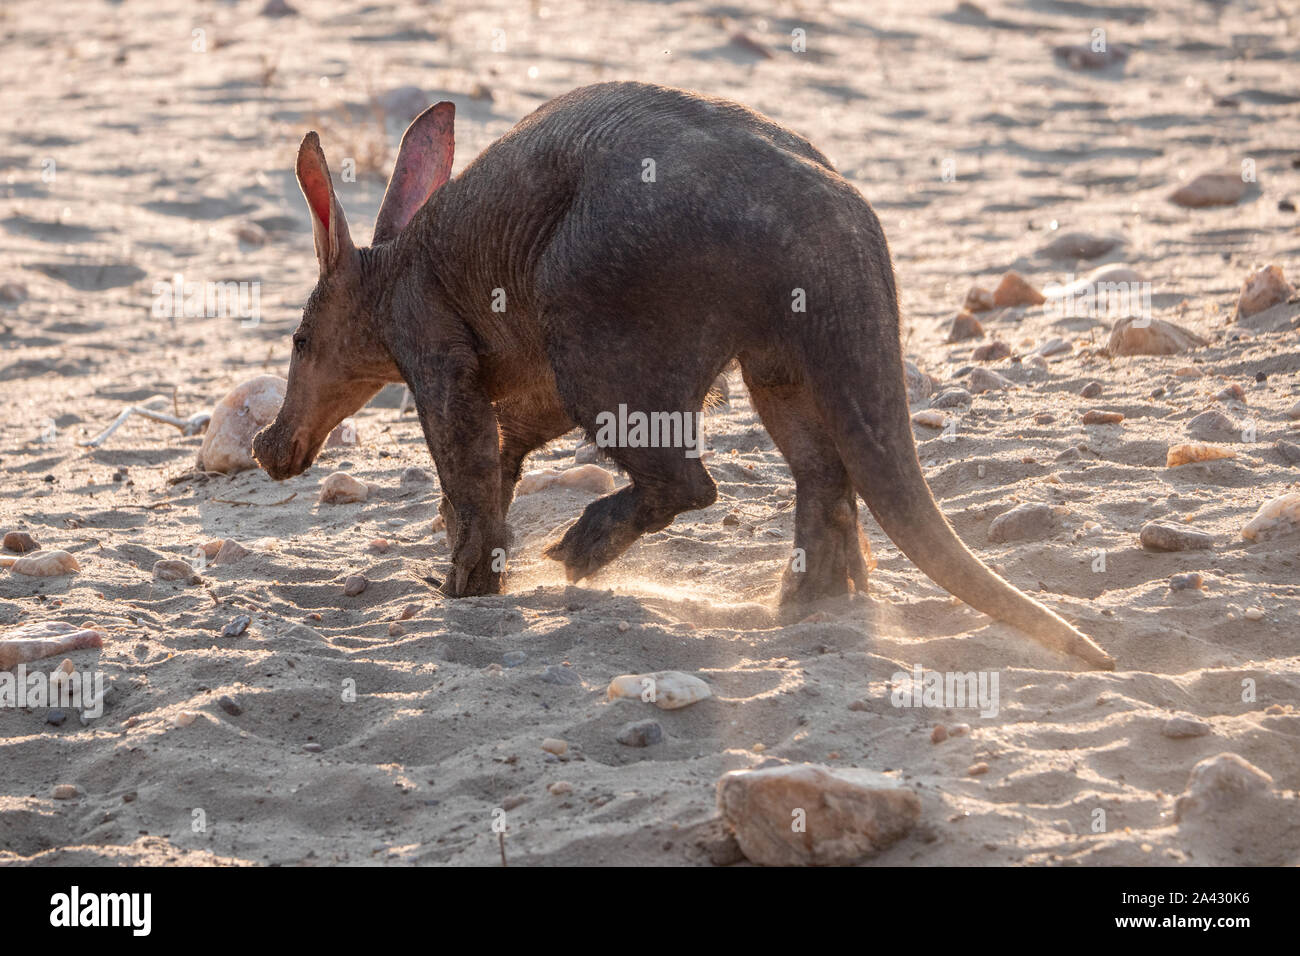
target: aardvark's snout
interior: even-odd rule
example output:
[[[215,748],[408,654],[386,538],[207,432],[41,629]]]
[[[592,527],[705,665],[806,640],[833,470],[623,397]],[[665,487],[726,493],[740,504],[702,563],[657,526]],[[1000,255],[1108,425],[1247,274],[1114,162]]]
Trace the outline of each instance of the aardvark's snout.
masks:
[[[253,456],[270,477],[278,481],[293,477],[305,471],[311,462],[310,450],[304,441],[281,426],[278,421],[258,431],[254,437],[252,445]]]

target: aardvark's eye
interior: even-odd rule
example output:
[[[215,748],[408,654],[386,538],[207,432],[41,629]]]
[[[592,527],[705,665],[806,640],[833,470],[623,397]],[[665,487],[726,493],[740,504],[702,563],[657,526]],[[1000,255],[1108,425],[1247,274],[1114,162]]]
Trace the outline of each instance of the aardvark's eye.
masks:
[[[293,346],[296,353],[300,356],[304,356],[307,350],[308,340],[305,335],[300,334],[293,337]]]

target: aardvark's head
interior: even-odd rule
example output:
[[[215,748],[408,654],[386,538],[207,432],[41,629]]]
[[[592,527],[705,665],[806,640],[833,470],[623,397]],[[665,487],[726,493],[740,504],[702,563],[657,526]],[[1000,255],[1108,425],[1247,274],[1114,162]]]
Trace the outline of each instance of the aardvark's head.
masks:
[[[285,399],[275,421],[254,436],[253,456],[273,479],[282,480],[300,474],[310,466],[333,427],[365,404],[386,382],[396,380],[396,366],[382,339],[380,308],[375,304],[395,277],[363,265],[363,254],[354,246],[316,132],[311,132],[302,140],[295,171],[309,208],[320,274],[317,285],[307,300],[300,325],[294,333]],[[407,129],[375,224],[374,245],[396,238],[433,192],[447,181],[452,166],[454,105],[445,101],[427,109]]]

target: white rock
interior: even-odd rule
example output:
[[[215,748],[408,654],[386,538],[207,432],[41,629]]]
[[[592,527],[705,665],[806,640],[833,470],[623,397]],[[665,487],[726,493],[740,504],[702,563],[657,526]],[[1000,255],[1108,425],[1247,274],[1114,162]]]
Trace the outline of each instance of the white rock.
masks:
[[[341,504],[363,502],[367,500],[369,492],[369,486],[345,472],[336,472],[327,476],[321,483],[319,494],[319,502],[324,503]]]
[[[1261,540],[1266,537],[1292,530],[1300,525],[1300,493],[1292,492],[1266,502],[1243,528],[1241,534],[1243,539],[1252,540]]]
[[[607,690],[607,698],[611,700],[622,698],[639,699],[656,704],[660,709],[670,710],[684,707],[711,696],[711,691],[707,683],[695,676],[675,671],[662,671],[646,674],[635,675],[631,674],[618,676],[611,682]]]
[[[1178,739],[1205,736],[1211,733],[1211,725],[1204,721],[1186,715],[1179,715],[1168,719],[1162,726],[1161,731],[1163,736],[1173,739]]]
[[[78,573],[81,567],[74,556],[63,550],[39,552],[30,556],[13,559],[9,569],[14,573],[35,577],[47,577]]]
[[[155,562],[152,568],[152,575],[156,580],[165,581],[179,581],[187,583],[197,583],[200,579],[194,572],[193,567],[183,560],[166,559]]]
[[[917,795],[892,778],[870,770],[833,768],[804,764],[753,770],[736,770],[723,775],[717,783],[717,804],[724,820],[734,829],[739,848],[750,861],[766,865],[850,865],[860,861],[909,833],[921,814],[921,805]]]
[[[981,367],[977,367],[972,370],[969,380],[969,391],[975,394],[979,394],[992,390],[1013,389],[1017,387],[1015,383],[993,370]]]
[[[915,403],[928,397],[934,392],[935,384],[931,376],[920,370],[912,361],[905,361],[905,381],[909,403]]]
[[[1177,467],[1193,463],[1232,459],[1237,457],[1234,451],[1214,445],[1203,443],[1180,443],[1170,446],[1167,451],[1166,460],[1166,467]]]
[[[1085,259],[1094,259],[1106,254],[1123,242],[1119,237],[1075,232],[1077,233],[1062,233],[1050,243],[1040,250],[1041,254],[1057,260]]]
[[[1194,208],[1219,205],[1231,205],[1237,203],[1246,193],[1246,184],[1239,170],[1204,172],[1169,195],[1170,200],[1178,205]]]
[[[1207,345],[1207,340],[1195,333],[1176,324],[1159,319],[1130,318],[1121,318],[1116,322],[1108,341],[1107,350],[1111,356],[1152,355],[1170,355]]]
[[[1272,777],[1235,753],[1225,752],[1198,762],[1192,770],[1185,791],[1175,802],[1175,819],[1181,823],[1209,814],[1230,812],[1240,804],[1255,797],[1267,795],[1273,784]]]
[[[1043,503],[1029,502],[1020,504],[997,516],[990,525],[988,536],[990,541],[1000,543],[1023,540],[1040,540],[1053,535],[1062,528],[1060,519],[1064,508]]]
[[[229,474],[259,467],[252,455],[252,440],[255,434],[274,420],[283,402],[287,387],[286,380],[277,376],[263,375],[246,381],[227,394],[215,407],[197,458],[199,470]]]
[[[927,409],[916,412],[912,415],[911,419],[914,424],[936,429],[941,429],[945,426],[946,416],[940,411],[932,409]]]
[[[1285,278],[1282,269],[1273,263],[1249,276],[1244,282],[1240,293],[1237,310],[1237,318],[1244,318],[1267,310],[1275,305],[1285,302],[1295,293],[1295,289]]]
[[[554,487],[585,491],[599,495],[606,494],[614,490],[614,478],[609,472],[595,464],[585,464],[561,470],[547,469],[530,472],[523,476],[516,487],[516,496],[526,495]]]

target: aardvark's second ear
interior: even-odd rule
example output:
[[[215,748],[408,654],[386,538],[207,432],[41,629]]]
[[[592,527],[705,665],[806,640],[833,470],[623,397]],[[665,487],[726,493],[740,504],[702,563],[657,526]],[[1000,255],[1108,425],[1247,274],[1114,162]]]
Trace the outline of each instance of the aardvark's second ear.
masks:
[[[401,231],[430,196],[449,179],[454,157],[454,103],[441,102],[423,112],[413,121],[404,134],[394,168],[377,218],[372,243],[380,243],[393,238]]]

